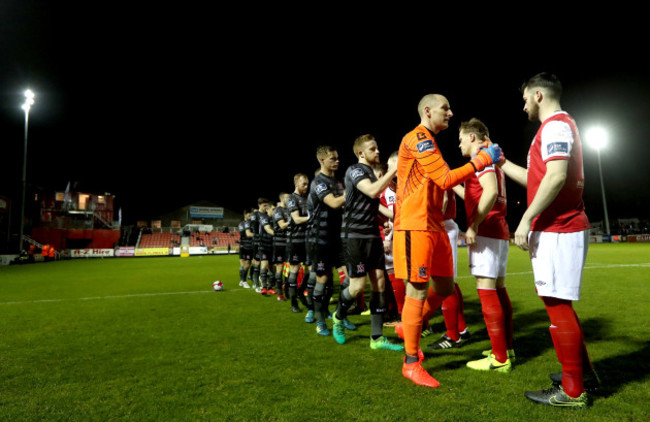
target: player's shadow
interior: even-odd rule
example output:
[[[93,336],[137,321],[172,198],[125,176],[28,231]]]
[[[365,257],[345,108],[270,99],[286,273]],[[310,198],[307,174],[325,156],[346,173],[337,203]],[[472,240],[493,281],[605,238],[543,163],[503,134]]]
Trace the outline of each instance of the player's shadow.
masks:
[[[626,385],[636,382],[642,382],[650,377],[650,342],[641,343],[626,337],[618,336],[632,351],[592,362],[601,382],[600,388],[594,395],[605,397],[613,395]],[[527,361],[554,349],[552,340],[548,328],[550,324],[546,310],[543,308],[525,313],[519,313],[513,303],[514,331],[514,347],[517,359],[517,366],[525,365]],[[444,364],[445,368],[454,369],[465,367],[467,360],[476,359],[478,349],[490,348],[489,339],[480,309],[471,306],[465,308],[465,315],[468,326],[479,328],[473,330],[469,341],[461,348],[442,353],[453,353],[460,358]],[[603,317],[582,318],[581,322],[588,351],[596,350],[599,341],[612,338],[611,322]],[[434,333],[445,333],[444,321],[441,320],[431,324]],[[423,346],[426,357],[435,356],[440,352],[433,351]],[[434,335],[434,339],[430,343],[439,337]],[[558,362],[558,371],[561,370]]]
[[[642,346],[634,351],[610,357],[592,362],[601,382],[600,390],[594,394],[605,398],[613,395],[626,385],[632,383],[646,380],[650,375],[650,363],[648,359],[650,355],[650,342],[644,342]],[[639,346],[638,342],[626,341],[627,345],[635,348]],[[587,340],[587,346],[589,349],[589,343]]]

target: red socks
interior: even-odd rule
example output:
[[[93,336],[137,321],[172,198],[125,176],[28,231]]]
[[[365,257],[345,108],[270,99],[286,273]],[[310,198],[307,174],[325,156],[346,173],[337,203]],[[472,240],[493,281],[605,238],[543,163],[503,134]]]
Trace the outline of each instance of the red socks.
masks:
[[[454,288],[454,292],[450,295],[444,298],[442,302],[441,309],[447,331],[447,336],[457,342],[460,338],[458,322],[459,306],[459,298],[458,291]]]
[[[465,331],[467,327],[466,324],[464,312],[464,299],[458,283],[455,283],[455,289],[458,295],[458,331],[461,332]]]
[[[574,398],[578,397],[584,392],[583,377],[583,354],[586,354],[586,349],[583,338],[583,333],[577,316],[572,307],[571,301],[547,297],[541,297],[544,302],[552,325],[549,329],[555,348],[558,359],[562,365],[562,385],[566,394]]]
[[[504,317],[504,324],[506,336],[506,345],[508,350],[513,350],[513,310],[512,306],[506,287],[497,287],[497,292],[503,313]]]
[[[507,354],[507,345],[505,323],[504,312],[496,289],[477,289],[482,307],[482,311],[492,346],[492,352],[495,356],[496,360],[502,363],[508,359]]]
[[[463,328],[461,329],[460,303],[461,303],[459,292],[456,284],[454,291],[450,296],[444,297],[437,294],[431,285],[428,291],[427,300],[425,304],[423,316],[423,320],[426,324],[433,314],[440,306],[444,318],[445,326],[447,330],[446,335],[456,342],[460,337],[460,332],[466,328],[464,316],[462,314],[462,322]]]

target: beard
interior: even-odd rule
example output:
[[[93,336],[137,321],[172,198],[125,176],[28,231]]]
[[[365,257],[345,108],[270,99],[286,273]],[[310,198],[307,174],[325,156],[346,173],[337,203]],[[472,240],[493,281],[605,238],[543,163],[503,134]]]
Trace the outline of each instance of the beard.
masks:
[[[529,121],[534,122],[538,120],[539,120],[539,107],[535,105],[532,105],[527,111],[527,113]]]

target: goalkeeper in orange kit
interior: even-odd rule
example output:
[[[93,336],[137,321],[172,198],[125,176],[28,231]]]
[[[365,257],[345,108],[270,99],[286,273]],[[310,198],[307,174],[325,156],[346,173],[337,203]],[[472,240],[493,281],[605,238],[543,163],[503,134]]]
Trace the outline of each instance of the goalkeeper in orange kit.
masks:
[[[393,246],[395,276],[408,281],[402,314],[402,322],[395,330],[404,338],[406,355],[403,363],[402,374],[417,384],[435,388],[440,384],[422,366],[423,355],[419,343],[424,315],[437,309],[444,298],[454,292],[453,265],[452,251],[444,225],[442,206],[444,191],[462,182],[487,166],[497,162],[501,159],[501,151],[497,144],[476,152],[470,162],[458,168],[451,170],[443,158],[433,136],[448,128],[450,119],[453,115],[448,100],[440,94],[430,94],[423,97],[418,104],[418,111],[421,120],[420,124],[403,138],[399,148]],[[433,279],[433,293],[428,295],[429,279]]]

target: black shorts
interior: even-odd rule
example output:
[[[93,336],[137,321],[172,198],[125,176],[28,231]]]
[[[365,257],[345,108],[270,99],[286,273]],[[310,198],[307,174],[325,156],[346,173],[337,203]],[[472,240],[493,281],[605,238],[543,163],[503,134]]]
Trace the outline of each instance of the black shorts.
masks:
[[[240,247],[239,253],[239,257],[241,260],[245,260],[249,261],[252,259],[253,255],[252,250],[249,248],[244,248]]]
[[[288,260],[286,259],[287,255],[286,256],[287,246],[285,245],[280,244],[278,245],[274,245],[273,252],[273,256],[272,260],[274,264],[283,264],[283,263]]]
[[[272,257],[272,248],[267,248],[260,246],[255,257],[256,261],[270,261]]]
[[[305,265],[307,266],[311,266],[314,261],[313,259],[314,249],[314,242],[311,240],[307,240],[306,244],[306,258]]]
[[[305,242],[297,243],[292,243],[294,242],[288,244],[287,251],[287,258],[291,266],[292,265],[299,265],[306,262],[306,258]]]
[[[380,269],[385,269],[385,257],[381,238],[361,239],[353,238],[345,240],[345,259],[348,276],[352,278],[365,277],[368,271]]]
[[[333,268],[338,268],[344,265],[344,255],[341,240],[340,238],[329,241],[328,245],[324,245],[317,243],[314,246],[314,251],[312,265],[316,265],[316,276],[331,275]]]

